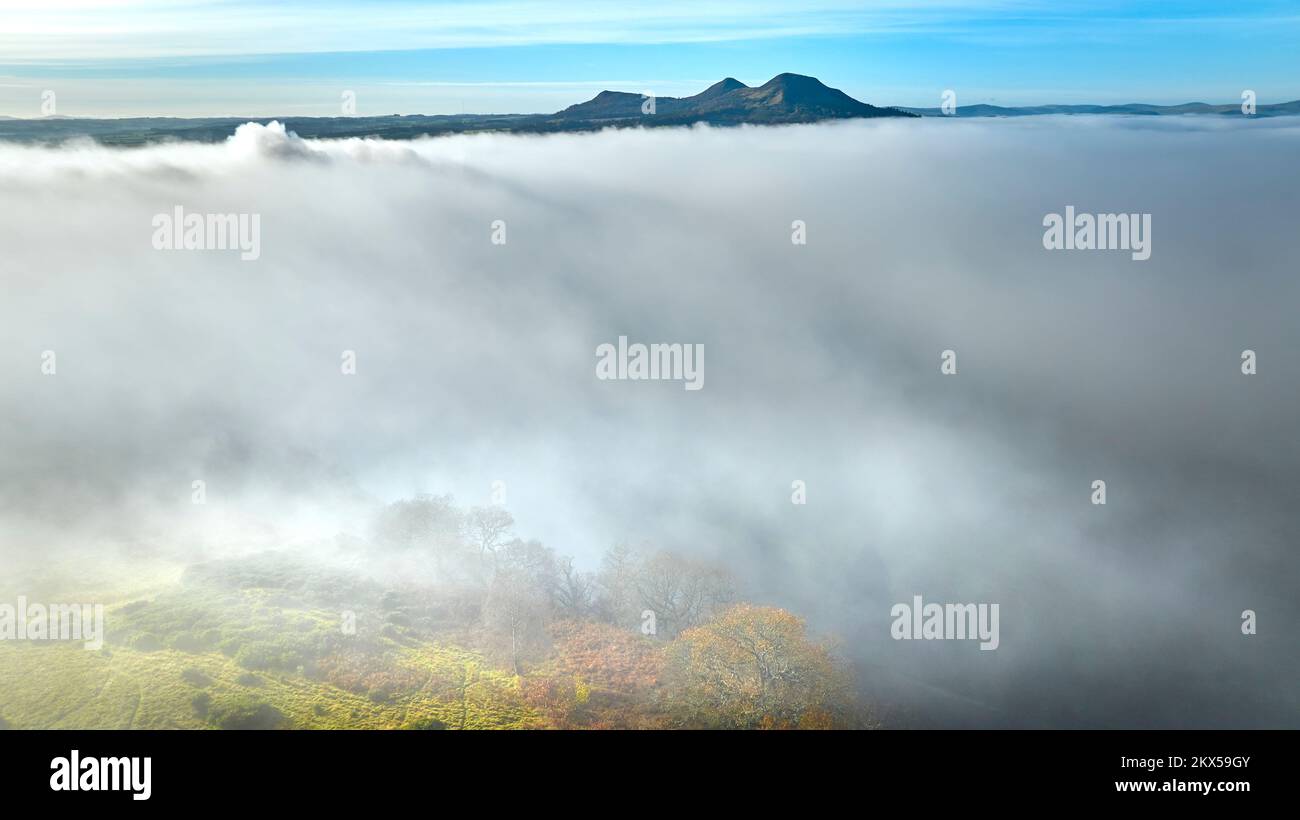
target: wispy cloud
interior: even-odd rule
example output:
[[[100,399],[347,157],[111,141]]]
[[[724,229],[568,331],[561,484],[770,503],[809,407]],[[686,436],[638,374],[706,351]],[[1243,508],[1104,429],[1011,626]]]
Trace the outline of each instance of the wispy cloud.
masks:
[[[416,3],[409,0],[310,3],[297,0],[271,5],[240,0],[195,0],[163,3],[150,0],[22,0],[6,4],[0,29],[0,52],[9,61],[140,58],[514,46],[546,44],[715,42],[782,37],[897,31],[981,17],[990,13],[1037,8],[1040,4],[1023,0],[972,2],[965,0],[923,0],[919,2],[828,0],[793,2],[722,0],[686,2],[638,0],[614,5],[567,0]]]

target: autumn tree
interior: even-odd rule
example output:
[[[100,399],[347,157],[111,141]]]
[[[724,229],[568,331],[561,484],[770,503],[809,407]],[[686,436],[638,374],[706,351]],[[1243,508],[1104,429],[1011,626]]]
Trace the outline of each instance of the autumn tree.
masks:
[[[741,604],[729,608],[707,623],[684,631],[669,648],[668,674],[675,711],[683,724],[724,728],[825,728],[852,720],[851,689],[848,676],[837,664],[827,646],[808,638],[803,620],[781,608]]]

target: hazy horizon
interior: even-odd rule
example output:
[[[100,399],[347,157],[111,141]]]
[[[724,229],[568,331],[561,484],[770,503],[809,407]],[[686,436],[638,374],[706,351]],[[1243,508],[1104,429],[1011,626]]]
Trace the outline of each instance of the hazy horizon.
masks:
[[[140,119],[145,118],[261,120],[278,119],[330,118],[348,116],[451,116],[534,115],[553,114],[571,105],[587,101],[604,90],[643,95],[651,83],[577,84],[593,90],[589,96],[577,98],[553,110],[465,111],[461,100],[459,111],[389,111],[358,114],[329,113],[296,115],[286,111],[277,112],[208,114],[134,113],[111,115],[77,115],[73,114],[27,115],[0,114],[0,119],[43,120],[76,119]],[[1067,103],[1047,99],[1014,104],[961,101],[959,106],[988,105],[1013,109],[1060,105],[1088,106],[1093,105],[1115,106],[1134,105],[1176,106],[1190,104],[1241,106],[1241,99],[1216,100],[1198,97],[1171,102],[1155,102],[1151,100],[1127,99],[1122,102],[1097,102],[1093,100],[1083,100]],[[910,110],[941,110],[942,99],[912,104],[859,99],[872,105]],[[684,90],[677,94],[659,96],[682,98],[697,94],[725,78],[720,77],[711,81],[704,81],[694,91]],[[1257,105],[1272,105],[1300,101],[1298,97],[1294,99],[1257,99]],[[745,85],[758,88],[767,81],[756,81]],[[448,84],[448,87],[477,86],[481,84]],[[834,89],[834,84],[819,77],[822,82]],[[497,84],[482,84],[498,88]]]

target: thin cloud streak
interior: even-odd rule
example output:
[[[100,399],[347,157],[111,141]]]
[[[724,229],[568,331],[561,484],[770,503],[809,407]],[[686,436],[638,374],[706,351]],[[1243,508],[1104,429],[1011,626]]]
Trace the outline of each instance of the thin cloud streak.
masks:
[[[809,3],[763,2],[637,2],[608,6],[579,3],[492,2],[421,5],[391,0],[360,5],[336,4],[324,11],[319,4],[288,3],[269,8],[240,0],[213,3],[169,4],[143,3],[22,3],[5,7],[6,24],[0,31],[0,51],[8,62],[266,54],[313,53],[591,43],[648,44],[717,42],[802,36],[880,33],[952,24],[1009,9],[1031,8],[1034,3],[943,0],[922,3],[880,2],[867,5],[845,0],[815,0]]]

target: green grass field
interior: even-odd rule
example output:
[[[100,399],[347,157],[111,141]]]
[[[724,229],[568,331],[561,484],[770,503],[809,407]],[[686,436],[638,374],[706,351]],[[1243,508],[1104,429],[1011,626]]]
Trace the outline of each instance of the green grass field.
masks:
[[[79,641],[0,641],[0,725],[18,729],[380,728],[447,729],[537,728],[543,721],[520,697],[520,679],[491,665],[480,653],[434,637],[430,630],[404,625],[409,619],[399,601],[374,589],[337,588],[338,576],[312,576],[297,567],[253,560],[223,567],[219,577],[181,582],[179,571],[160,571],[140,581],[134,594],[121,584],[72,584],[78,592],[60,595],[43,589],[47,600],[106,601],[104,647],[90,651]],[[340,609],[323,603],[335,595],[358,599],[356,633],[348,636],[340,628]]]
[[[522,702],[514,676],[491,670],[477,654],[459,648],[430,645],[399,649],[400,660],[429,679],[417,692],[397,695],[385,703],[300,674],[252,673],[218,651],[196,653],[165,649],[148,652],[116,646],[90,652],[77,643],[4,642],[0,644],[0,713],[12,728],[172,729],[281,727],[286,728],[532,728],[540,725],[539,716]]]

